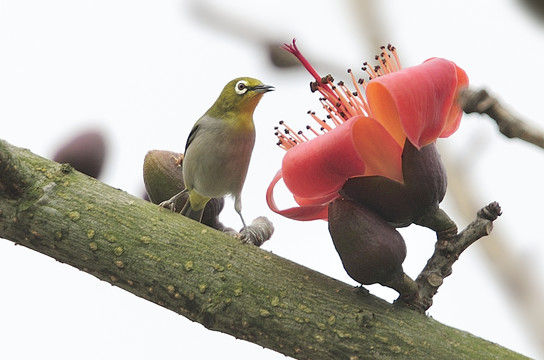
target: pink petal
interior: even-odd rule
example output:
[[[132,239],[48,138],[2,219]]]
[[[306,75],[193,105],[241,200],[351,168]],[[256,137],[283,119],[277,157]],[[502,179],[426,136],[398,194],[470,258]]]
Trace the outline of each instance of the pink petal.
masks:
[[[302,143],[289,150],[283,159],[282,168],[276,175],[269,186],[267,192],[267,203],[274,212],[296,220],[304,220],[327,219],[327,207],[330,202],[339,197],[338,192],[350,177],[366,175],[380,175],[399,182],[403,181],[401,160],[402,148],[377,121],[372,118],[358,116],[352,118],[327,133],[315,138],[308,142]],[[286,185],[300,206],[282,210],[275,205],[273,190],[277,183],[283,177]]]
[[[455,101],[459,84],[458,77],[462,71],[452,62],[444,59],[433,58],[422,64],[376,78],[370,81],[366,89],[366,93],[372,114],[397,140],[402,138],[402,132],[418,149],[435,141],[442,133],[444,129],[451,131],[457,127],[459,121]],[[468,80],[465,75],[461,82]]]
[[[289,150],[283,158],[282,169],[285,184],[296,197],[310,199],[327,197],[338,192],[349,177],[367,175],[382,175],[398,181],[402,181],[401,157],[402,149],[380,124],[371,118],[356,116],[323,135],[317,137],[308,142],[302,143]]]
[[[280,210],[277,206],[274,199],[274,188],[277,183],[282,177],[282,170],[279,170],[267,189],[266,198],[267,203],[270,209],[276,213],[294,220],[305,221],[322,219],[323,220],[327,220],[328,214],[328,203],[317,205],[307,205]]]

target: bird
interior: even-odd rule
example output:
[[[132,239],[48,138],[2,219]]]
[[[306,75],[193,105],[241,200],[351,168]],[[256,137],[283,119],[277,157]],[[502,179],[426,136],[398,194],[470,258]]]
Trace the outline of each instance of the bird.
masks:
[[[246,224],[242,214],[242,204],[241,195],[254,145],[256,133],[253,118],[253,114],[256,107],[265,93],[275,90],[274,86],[266,85],[259,80],[249,77],[240,77],[232,80],[226,84],[216,101],[194,125],[189,135],[186,143],[182,167],[183,178],[185,189],[160,205],[166,207],[187,191],[188,199],[180,213],[200,223],[206,204],[213,198],[220,198],[230,194],[234,200],[234,207],[240,218],[245,230]]]

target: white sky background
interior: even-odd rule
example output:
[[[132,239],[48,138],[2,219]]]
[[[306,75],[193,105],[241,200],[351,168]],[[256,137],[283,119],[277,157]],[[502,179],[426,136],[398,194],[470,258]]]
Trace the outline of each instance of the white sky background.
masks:
[[[142,165],[145,153],[152,148],[182,151],[191,126],[211,105],[226,82],[237,76],[252,76],[277,87],[277,91],[265,95],[256,111],[257,142],[243,195],[246,221],[263,214],[272,220],[277,230],[264,249],[354,285],[344,271],[330,239],[325,222],[294,222],[271,213],[264,200],[265,189],[280,165],[283,152],[274,145],[273,126],[282,118],[294,126],[308,124],[307,109],[320,110],[316,95],[309,92],[310,76],[301,70],[279,71],[269,63],[265,48],[253,42],[258,34],[286,43],[296,36],[300,48],[310,58],[318,58],[316,65],[322,74],[332,72],[339,81],[347,68],[356,69],[377,52],[367,36],[351,2],[237,1],[197,2],[236,20],[248,38],[241,38],[214,27],[196,15],[191,1],[0,1],[0,138],[50,158],[62,143],[83,129],[98,128],[107,135],[109,155],[102,181],[136,195],[143,194]],[[195,358],[284,359],[284,355],[214,332],[75,269],[7,241],[0,241],[0,359],[48,358],[65,359],[124,358]],[[465,69],[474,87],[484,86],[507,103],[508,107],[543,129],[541,83],[544,79],[544,28],[513,0],[457,1],[444,2],[428,1],[376,1],[378,38],[397,46],[404,66],[415,65],[432,56],[449,58]],[[456,160],[464,162],[481,206],[497,199],[505,211],[494,228],[509,240],[513,251],[524,257],[542,277],[544,249],[540,227],[544,152],[520,141],[504,139],[488,118],[466,115],[458,132],[441,143]],[[429,312],[435,319],[533,357],[540,356],[536,346],[504,289],[491,271],[477,244],[472,246],[455,265],[453,275],[446,279]],[[409,251],[404,270],[415,278],[434,249],[434,233],[412,227],[403,231]],[[229,200],[221,220],[232,227],[241,226]],[[371,291],[391,301],[396,297],[393,292],[373,285]],[[287,206],[288,194],[278,201]],[[334,68],[321,68],[319,64],[331,64]]]

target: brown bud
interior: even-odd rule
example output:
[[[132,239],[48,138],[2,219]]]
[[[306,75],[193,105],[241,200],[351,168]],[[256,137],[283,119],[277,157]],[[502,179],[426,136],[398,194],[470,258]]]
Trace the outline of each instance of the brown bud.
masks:
[[[151,202],[158,204],[163,201],[170,199],[174,195],[182,191],[185,187],[183,179],[181,163],[179,160],[182,154],[163,150],[151,150],[146,155],[144,159],[143,174],[144,182],[147,193]],[[181,203],[176,203],[176,208],[179,211],[185,202],[185,198]]]
[[[96,131],[88,131],[77,136],[67,143],[62,146],[54,156],[53,160],[60,163],[69,163],[72,167],[81,172],[97,179],[100,174],[104,163],[106,152],[106,147],[104,139],[101,133]]]
[[[353,200],[377,213],[379,216],[398,227],[405,226],[417,221],[423,214],[437,209],[445,194],[447,185],[446,173],[435,145],[431,144],[418,150],[407,140],[402,156],[402,164],[404,184],[379,176],[371,176],[355,177],[348,180],[341,191],[341,195]]]
[[[406,255],[406,248],[405,243],[400,233],[387,222],[370,210],[353,201],[342,199],[337,199],[329,205],[328,212],[329,232],[346,271],[353,279],[362,284],[386,283],[393,278],[403,274],[402,265]]]
[[[143,174],[144,182],[147,194],[151,202],[158,204],[169,199],[173,196],[180,192],[185,188],[182,171],[183,154],[173,152],[164,150],[151,150],[146,155],[144,159]],[[222,211],[224,204],[224,198],[211,199],[206,206],[202,218],[202,223],[220,230],[225,227],[218,221],[218,215]],[[187,200],[189,195],[185,194],[178,199],[174,205],[174,211],[180,212]]]

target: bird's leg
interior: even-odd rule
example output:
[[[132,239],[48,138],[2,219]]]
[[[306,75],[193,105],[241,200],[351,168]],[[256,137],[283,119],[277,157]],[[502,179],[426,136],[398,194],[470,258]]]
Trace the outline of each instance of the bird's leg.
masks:
[[[188,190],[186,189],[184,189],[184,190],[171,197],[169,200],[164,201],[159,204],[159,206],[166,208],[172,211],[176,210],[175,209],[175,204],[178,199]]]
[[[243,226],[242,230],[246,228],[247,227],[241,211],[242,210],[241,197],[240,195],[239,195],[235,197],[235,205],[234,203],[235,210],[239,215],[241,219]]]
[[[239,212],[238,213],[241,219],[243,226],[242,230],[245,229],[247,228],[245,227],[247,227],[243,217],[241,211]]]

